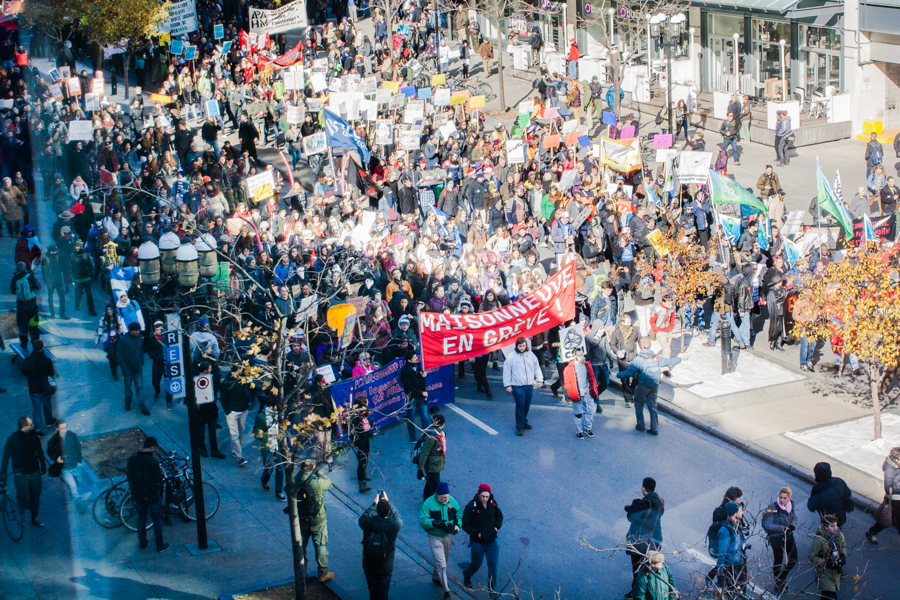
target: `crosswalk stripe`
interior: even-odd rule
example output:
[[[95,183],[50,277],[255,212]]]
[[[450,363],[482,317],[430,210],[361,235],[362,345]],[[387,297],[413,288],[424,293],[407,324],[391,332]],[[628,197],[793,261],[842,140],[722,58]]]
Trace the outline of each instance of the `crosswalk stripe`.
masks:
[[[498,435],[498,432],[480,420],[463,410],[452,404],[447,404],[446,406],[466,419],[491,435]]]

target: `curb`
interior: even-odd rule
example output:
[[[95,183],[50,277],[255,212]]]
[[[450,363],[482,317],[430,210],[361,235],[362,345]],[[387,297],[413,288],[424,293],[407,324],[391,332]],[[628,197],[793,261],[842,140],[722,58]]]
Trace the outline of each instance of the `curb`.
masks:
[[[753,443],[726,432],[714,425],[696,417],[667,400],[658,399],[658,406],[661,412],[716,438],[748,454],[797,478],[812,486],[816,483],[808,470],[785,460]],[[873,514],[880,504],[855,491],[852,501],[854,505],[863,512]],[[621,391],[621,384],[611,376],[609,386]]]

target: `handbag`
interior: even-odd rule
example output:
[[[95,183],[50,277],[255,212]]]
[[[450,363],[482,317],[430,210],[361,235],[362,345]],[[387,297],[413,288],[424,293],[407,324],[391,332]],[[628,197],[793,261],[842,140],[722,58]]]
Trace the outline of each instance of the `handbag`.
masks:
[[[892,487],[887,494],[886,493],[883,500],[876,510],[874,516],[876,524],[884,528],[890,528],[893,522],[892,515],[892,507],[891,503],[892,493]]]
[[[44,393],[47,395],[54,395],[57,391],[57,384],[52,376],[47,376],[46,380],[44,384]]]

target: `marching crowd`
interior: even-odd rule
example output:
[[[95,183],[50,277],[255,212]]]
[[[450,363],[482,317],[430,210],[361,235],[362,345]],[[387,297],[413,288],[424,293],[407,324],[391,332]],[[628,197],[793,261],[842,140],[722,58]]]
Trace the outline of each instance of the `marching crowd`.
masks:
[[[154,42],[135,58],[139,86],[160,92],[155,102],[140,94],[127,109],[105,101],[89,110],[83,95],[54,97],[54,75],[39,72],[22,46],[0,71],[0,95],[13,101],[3,112],[3,181],[0,204],[8,235],[16,238],[11,293],[15,295],[19,344],[34,410],[7,443],[2,471],[11,459],[20,507],[30,509],[35,526],[45,461],[40,439],[52,424],[58,429],[46,451],[74,497],[79,498],[80,445],[53,410],[55,367],[40,338],[43,318],[67,319],[83,309],[98,320],[96,347],[103,345],[113,377],[124,377],[126,411],[134,398],[145,416],[163,392],[162,319],[178,286],[165,275],[160,286],[116,279],[119,268],[138,267],[141,244],[212,236],[222,257],[216,274],[185,295],[208,308],[182,315],[194,348],[195,370],[213,375],[237,465],[247,465],[242,448],[250,406],[261,406],[251,428],[262,445],[262,487],[285,501],[284,468],[275,457],[280,427],[271,394],[248,389],[240,362],[249,352],[235,334],[245,326],[273,329],[282,316],[290,321],[289,366],[316,366],[303,419],[316,414],[320,463],[331,462],[330,383],[372,373],[396,358],[407,359],[401,377],[409,402],[406,417],[425,498],[419,518],[435,557],[435,581],[449,598],[447,574],[452,535],[468,532],[473,561],[464,574],[467,587],[485,558],[493,591],[503,513],[486,483],[462,509],[441,479],[447,442],[443,415],[430,413],[419,357],[418,311],[466,313],[496,310],[536,290],[555,271],[574,261],[577,272],[577,319],[528,339],[520,338],[509,357],[487,354],[456,366],[459,380],[471,369],[479,392],[493,396],[487,369],[502,370],[503,386],[514,398],[516,435],[533,429],[527,418],[534,387],[555,378],[549,390],[572,406],[576,438],[592,438],[598,398],[614,376],[620,379],[625,405],[636,409],[636,430],[659,435],[656,398],[661,378],[680,362],[671,349],[680,308],[660,276],[668,266],[655,241],[659,234],[688,241],[709,257],[710,285],[691,302],[683,328],[708,331],[705,345],[713,346],[724,322],[741,349],[751,347],[765,328],[771,350],[799,341],[801,369],[812,370],[812,341],[794,337],[785,325],[785,297],[834,259],[825,245],[788,257],[783,237],[784,195],[774,168],[766,166],[756,185],[767,211],[743,216],[741,233],[731,240],[721,232],[708,185],[671,185],[663,167],[618,171],[561,130],[571,118],[580,126],[582,105],[590,127],[616,100],[597,83],[543,70],[528,112],[511,124],[487,125],[484,113],[467,98],[446,103],[437,99],[469,76],[475,44],[489,74],[493,50],[463,9],[453,14],[462,45],[452,57],[435,23],[433,3],[406,2],[392,31],[376,9],[373,40],[359,30],[353,7],[335,6],[327,25],[307,27],[295,54],[287,52],[286,36],[248,35],[242,17],[204,0],[200,30],[189,35],[198,57],[188,61]],[[634,582],[629,598],[670,598],[675,582],[658,549],[663,505],[649,477],[628,511]],[[395,540],[403,521],[383,491],[362,517],[365,568],[373,598],[387,598]],[[720,586],[739,586],[745,564],[739,490],[727,496],[715,534]],[[305,462],[297,484],[320,502],[304,505],[304,544],[312,539],[322,582],[330,579],[323,494],[331,480]],[[821,543],[810,553],[825,597],[834,597],[846,548],[832,511],[822,510]],[[367,467],[372,429],[365,399],[354,404],[350,432],[361,494],[369,491]],[[328,307],[361,298],[358,333],[345,349],[325,321]],[[784,489],[767,517],[769,540],[794,529],[790,489]],[[200,410],[202,454],[224,459],[217,442],[219,409],[215,403]],[[375,112],[329,103],[331,93],[361,92],[373,101]],[[55,57],[57,67],[76,66],[71,47],[51,48],[36,34],[31,47]],[[134,487],[144,489],[143,515],[159,510],[158,490],[145,474]],[[564,361],[560,331],[576,328],[584,342]],[[148,402],[142,386],[145,355],[151,360],[154,403]],[[70,141],[73,120],[92,122],[90,139]],[[626,115],[607,127],[612,138],[634,122]],[[783,587],[788,567],[776,551],[776,576]],[[303,64],[302,81],[287,85],[292,64]],[[268,171],[272,185],[260,192],[250,184]],[[57,221],[40,223],[41,203],[48,203]],[[424,89],[408,88],[424,74],[437,75]],[[878,210],[892,210],[890,180]],[[164,550],[161,519],[155,519],[157,550]],[[518,153],[508,153],[509,141],[522,140]],[[214,39],[215,25],[225,25],[224,39]],[[782,552],[796,562],[792,541]],[[740,103],[731,118],[739,130]],[[82,70],[82,90],[92,78]],[[422,115],[408,114],[421,101]]]

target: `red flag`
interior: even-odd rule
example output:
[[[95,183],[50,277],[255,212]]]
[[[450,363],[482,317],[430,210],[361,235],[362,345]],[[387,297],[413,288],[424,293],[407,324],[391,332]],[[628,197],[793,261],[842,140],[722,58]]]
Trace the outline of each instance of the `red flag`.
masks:
[[[239,45],[241,49],[246,51],[249,46],[249,39],[245,31],[241,28],[239,36]]]
[[[530,337],[575,318],[575,262],[571,261],[532,293],[500,309],[488,312],[468,314],[447,314],[423,312],[418,315],[422,344],[423,368],[430,369],[476,357],[512,344],[517,337]]]
[[[303,43],[301,40],[293,49],[281,56],[277,57],[274,61],[276,67],[286,68],[295,64],[301,56]]]

